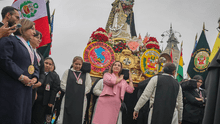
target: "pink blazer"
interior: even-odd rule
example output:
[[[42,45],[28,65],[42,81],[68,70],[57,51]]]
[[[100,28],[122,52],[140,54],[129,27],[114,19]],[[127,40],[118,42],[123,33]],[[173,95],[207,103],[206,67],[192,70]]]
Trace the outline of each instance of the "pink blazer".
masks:
[[[114,73],[110,74],[111,73],[105,73],[103,79],[104,87],[102,93],[101,92],[100,96],[109,95],[116,95],[114,94],[119,93],[122,95],[120,96],[122,101],[123,101],[125,92],[132,93],[133,93],[134,89],[134,88],[129,85],[124,79],[120,81],[120,82],[116,84],[116,77]],[[120,87],[117,85],[121,85]],[[117,91],[119,90],[121,89],[121,91]]]

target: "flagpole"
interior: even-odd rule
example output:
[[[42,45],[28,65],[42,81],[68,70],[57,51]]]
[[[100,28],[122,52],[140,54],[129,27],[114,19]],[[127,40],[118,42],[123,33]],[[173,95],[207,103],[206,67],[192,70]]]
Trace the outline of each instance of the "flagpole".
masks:
[[[179,67],[181,52],[182,54],[182,50],[183,40],[181,43],[181,50],[179,56],[179,61],[178,65],[176,69],[175,76],[175,80],[177,77],[177,72]]]

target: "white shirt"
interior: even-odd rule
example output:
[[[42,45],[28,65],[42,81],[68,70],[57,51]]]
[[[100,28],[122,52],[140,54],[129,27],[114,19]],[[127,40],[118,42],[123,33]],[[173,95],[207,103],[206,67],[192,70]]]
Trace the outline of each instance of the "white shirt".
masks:
[[[141,96],[136,104],[135,109],[134,107],[134,111],[139,111],[150,98],[150,104],[149,108],[150,107],[153,105],[154,101],[155,94],[157,85],[158,76],[154,76],[149,82],[145,89],[144,90]],[[182,98],[182,89],[180,85],[179,86],[179,90],[176,103],[176,108],[178,111],[178,120],[182,120],[183,105]],[[161,75],[168,75],[169,77],[169,74],[164,73]]]

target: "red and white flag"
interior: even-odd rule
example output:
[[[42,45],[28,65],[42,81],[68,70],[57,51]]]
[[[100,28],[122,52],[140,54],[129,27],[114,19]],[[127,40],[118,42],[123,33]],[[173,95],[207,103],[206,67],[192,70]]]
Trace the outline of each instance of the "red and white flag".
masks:
[[[40,31],[41,32],[43,36],[42,38],[42,42],[41,42],[39,47],[40,47],[49,43],[51,43],[50,33],[49,30],[49,26],[47,13],[46,2],[45,0],[15,0],[12,5],[12,6],[21,11],[20,12],[21,18],[25,18],[30,20],[34,22],[35,22],[35,26],[36,30]]]

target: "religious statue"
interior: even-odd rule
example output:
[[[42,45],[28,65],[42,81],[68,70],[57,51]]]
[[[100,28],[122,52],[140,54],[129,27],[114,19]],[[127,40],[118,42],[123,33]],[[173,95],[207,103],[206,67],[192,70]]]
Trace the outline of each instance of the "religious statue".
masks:
[[[134,22],[134,15],[132,7],[133,9],[134,0],[115,0],[112,5],[113,6],[110,14],[108,20],[106,27],[107,34],[108,33],[112,33],[112,38],[125,38],[128,40],[132,39],[134,36],[138,36],[136,34]]]

